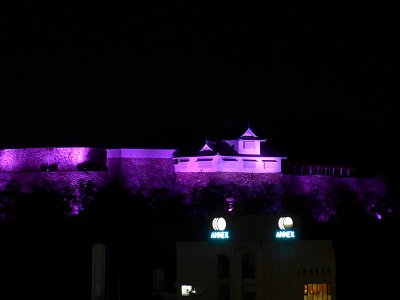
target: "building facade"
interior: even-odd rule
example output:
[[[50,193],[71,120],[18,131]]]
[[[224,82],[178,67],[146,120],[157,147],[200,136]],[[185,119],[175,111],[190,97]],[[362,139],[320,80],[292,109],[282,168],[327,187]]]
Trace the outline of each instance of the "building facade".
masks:
[[[201,172],[240,173],[281,173],[282,165],[282,160],[288,157],[282,156],[265,147],[266,139],[260,138],[249,128],[237,139],[217,141],[206,141],[205,145],[197,152],[187,153],[176,153],[174,156],[174,168],[176,173],[197,173]]]
[[[187,299],[193,297],[200,297],[204,299],[227,300],[276,300],[280,299],[327,300],[336,299],[336,262],[333,246],[331,240],[302,240],[300,225],[296,217],[272,217],[250,215],[252,216],[228,216],[214,219],[209,221],[209,236],[200,241],[177,242],[177,299]]]

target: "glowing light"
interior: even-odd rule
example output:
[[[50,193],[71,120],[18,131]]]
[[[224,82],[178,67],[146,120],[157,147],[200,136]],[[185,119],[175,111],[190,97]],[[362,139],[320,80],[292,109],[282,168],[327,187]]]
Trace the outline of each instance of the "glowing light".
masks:
[[[229,232],[225,231],[215,231],[211,233],[211,238],[214,239],[229,239]]]
[[[211,232],[211,238],[214,239],[229,239],[229,232],[227,231],[223,231],[226,227],[226,223],[225,219],[221,217],[222,218],[214,218],[212,222],[212,226],[215,231]]]
[[[226,227],[226,222],[224,218],[214,218],[212,224],[214,230],[216,230],[223,231]]]
[[[278,225],[281,230],[284,230],[291,229],[293,225],[293,221],[292,218],[288,217],[281,217],[278,222]]]
[[[280,231],[276,232],[276,238],[295,238],[295,234],[294,231]]]
[[[275,237],[278,238],[284,238],[286,239],[295,238],[295,234],[294,231],[290,231],[287,229],[291,229],[293,226],[293,221],[291,217],[280,217],[278,221],[278,226],[281,231],[277,231]]]

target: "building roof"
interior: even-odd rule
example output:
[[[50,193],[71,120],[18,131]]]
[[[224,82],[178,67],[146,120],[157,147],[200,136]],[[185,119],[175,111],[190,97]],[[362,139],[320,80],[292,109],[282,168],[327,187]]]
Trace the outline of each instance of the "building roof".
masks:
[[[276,151],[266,144],[267,139],[258,137],[251,129],[249,126],[246,131],[242,135],[236,139],[230,140],[218,140],[214,141],[206,140],[205,144],[202,146],[180,149],[179,149],[174,153],[174,157],[187,157],[210,156],[214,156],[218,155],[223,156],[258,157],[286,157],[285,155],[281,155]],[[232,145],[243,140],[252,140],[260,142],[260,155],[239,154],[238,152]]]

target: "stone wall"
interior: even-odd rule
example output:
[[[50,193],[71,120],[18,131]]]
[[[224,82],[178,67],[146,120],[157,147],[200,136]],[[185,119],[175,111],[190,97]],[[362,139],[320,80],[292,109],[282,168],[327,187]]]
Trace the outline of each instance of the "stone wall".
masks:
[[[245,188],[254,190],[268,186],[276,195],[300,195],[323,201],[333,197],[341,190],[354,192],[358,199],[368,202],[372,206],[386,197],[387,190],[384,179],[380,176],[372,178],[340,177],[319,175],[290,175],[279,173],[262,174],[258,173],[210,173],[204,172],[182,173],[175,173],[173,159],[160,152],[156,151],[149,154],[145,151],[127,151],[124,158],[117,154],[108,158],[106,149],[88,148],[34,148],[30,149],[10,149],[0,150],[0,192],[12,186],[22,192],[29,193],[34,186],[50,185],[53,189],[74,196],[79,202],[82,185],[90,184],[95,190],[105,186],[111,182],[117,182],[134,193],[140,192],[146,195],[154,189],[169,189],[188,196],[195,189],[205,187],[210,184],[221,185],[232,189]],[[50,166],[54,164],[58,167],[54,170],[43,169],[43,165]],[[87,170],[87,168],[94,167],[98,170]],[[145,153],[150,157],[144,157]]]
[[[0,173],[0,191],[3,191],[11,185],[11,184],[23,193],[28,193],[32,192],[33,187],[38,186],[50,185],[54,190],[62,192],[70,191],[78,193],[80,183],[86,183],[90,181],[94,187],[101,187],[106,185],[109,181],[108,172],[95,172],[87,171],[85,172],[36,172]]]
[[[76,171],[79,166],[85,164],[88,166],[96,166],[97,169],[105,170],[107,154],[105,149],[95,148],[69,147],[71,148],[35,148],[13,149],[4,149],[0,150],[0,172],[36,172],[49,170],[56,171]]]
[[[387,189],[385,181],[383,177],[365,178],[343,177],[309,175],[286,175],[281,173],[261,174],[233,173],[178,173],[176,176],[177,186],[185,195],[197,187],[206,187],[209,183],[214,183],[218,185],[232,185],[232,187],[243,187],[257,189],[266,185],[272,186],[275,193],[280,194],[287,194],[307,196],[313,195],[316,199],[325,199],[330,195],[334,195],[339,190],[351,191],[358,195],[358,198],[366,200],[371,199],[382,199],[386,197]]]
[[[119,182],[124,187],[134,192],[140,191],[146,194],[153,189],[159,189],[163,188],[174,189],[176,183],[172,157],[171,159],[157,158],[112,158],[107,161],[108,170],[110,179]]]
[[[253,174],[249,173],[218,173],[177,173],[176,176],[177,187],[185,194],[190,193],[193,189],[198,188],[205,187],[211,183],[218,185],[225,185],[235,187],[257,188],[267,184],[276,186],[279,191],[282,186],[281,182],[284,175],[280,173],[270,173],[266,174],[256,173]]]

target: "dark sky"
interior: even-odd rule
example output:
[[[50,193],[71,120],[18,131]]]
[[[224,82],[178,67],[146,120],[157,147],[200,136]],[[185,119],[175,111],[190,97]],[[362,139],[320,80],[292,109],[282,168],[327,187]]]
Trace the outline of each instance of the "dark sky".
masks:
[[[341,160],[346,162],[360,159],[376,164],[387,164],[390,156],[398,150],[398,105],[393,92],[398,82],[397,56],[398,32],[395,28],[397,17],[391,7],[376,6],[302,5],[236,4],[178,3],[161,3],[89,8],[76,7],[40,7],[2,12],[0,68],[2,112],[0,138],[0,148],[61,146],[142,147],[176,148],[186,144],[201,143],[214,137],[235,138],[246,130],[249,123],[255,132],[291,158],[308,160]]]

